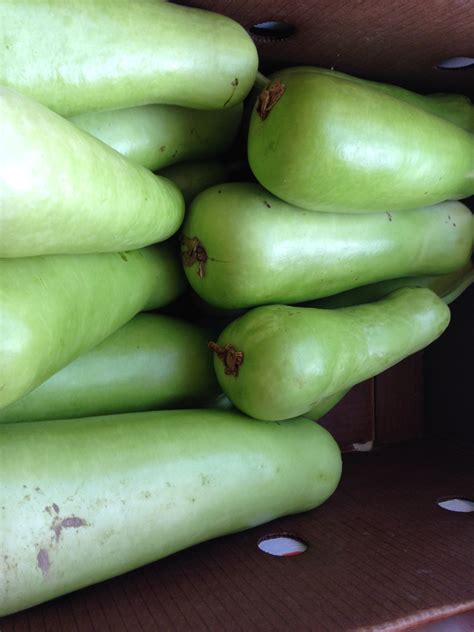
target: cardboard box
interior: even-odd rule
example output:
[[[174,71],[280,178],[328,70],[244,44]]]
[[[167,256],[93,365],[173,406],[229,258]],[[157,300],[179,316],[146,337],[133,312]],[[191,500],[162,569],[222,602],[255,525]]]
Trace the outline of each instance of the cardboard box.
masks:
[[[456,503],[466,511],[450,511],[437,504],[451,498],[474,500],[474,423],[472,370],[474,286],[453,307],[453,321],[445,335],[422,355],[417,354],[373,380],[358,386],[322,421],[345,449],[343,482],[332,498],[317,510],[273,522],[239,534],[210,541],[133,572],[3,619],[1,631],[119,632],[185,630],[351,631],[356,630],[474,630],[474,513],[468,511],[469,503]],[[474,67],[444,71],[436,66],[445,60],[461,56],[474,57],[474,3],[443,0],[410,1],[286,0],[191,0],[182,3],[228,14],[249,29],[265,22],[280,21],[279,29],[253,28],[264,71],[295,64],[321,65],[372,79],[395,83],[422,92],[452,91],[474,96]],[[300,555],[272,556],[257,548],[261,539],[284,534],[296,537],[308,546]]]

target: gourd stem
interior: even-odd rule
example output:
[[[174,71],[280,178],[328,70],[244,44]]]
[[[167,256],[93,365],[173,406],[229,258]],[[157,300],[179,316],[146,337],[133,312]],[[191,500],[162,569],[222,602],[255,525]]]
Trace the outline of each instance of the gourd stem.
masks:
[[[267,86],[270,81],[270,79],[268,78],[260,72],[258,70],[255,80],[254,85],[254,89],[261,90],[262,90]]]
[[[233,345],[229,344],[223,346],[218,343],[209,340],[208,346],[218,357],[224,363],[224,371],[226,375],[230,375],[237,377],[239,373],[239,368],[244,359],[244,355],[242,351],[237,351]]]

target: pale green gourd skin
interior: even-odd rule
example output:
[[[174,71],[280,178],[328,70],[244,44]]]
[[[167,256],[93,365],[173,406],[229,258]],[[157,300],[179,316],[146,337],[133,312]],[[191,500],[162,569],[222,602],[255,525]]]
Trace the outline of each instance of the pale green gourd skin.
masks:
[[[183,195],[186,204],[189,204],[199,193],[216,184],[228,181],[230,174],[230,165],[222,161],[212,160],[202,161],[192,161],[175,164],[160,170],[159,174],[175,183],[178,187]]]
[[[372,302],[380,299],[397,289],[405,287],[427,287],[436,293],[448,305],[461,295],[474,281],[474,269],[470,261],[467,265],[456,271],[445,275],[410,277],[392,279],[353,289],[336,295],[313,301],[303,305],[307,307],[330,308],[328,309],[350,306]]]
[[[101,252],[114,252],[142,247],[165,240],[177,231],[184,217],[184,199],[175,184],[128,160],[112,149],[53,112],[24,96],[5,88],[0,88],[0,114],[2,122],[2,141],[0,145],[0,257],[22,257],[49,254],[77,254]]]
[[[335,294],[359,286],[395,277],[452,272],[466,264],[471,254],[472,242],[471,230],[472,214],[462,203],[453,201],[426,208],[402,212],[355,214],[320,213],[299,209],[274,197],[257,184],[241,183],[228,183],[215,186],[198,195],[191,205],[181,231],[188,238],[198,237],[207,254],[203,277],[198,276],[198,263],[183,267],[189,282],[197,294],[210,304],[227,309],[242,308],[271,303],[297,303]]]
[[[474,132],[474,107],[468,97],[459,94],[437,93],[426,95],[422,95],[393,84],[371,81],[326,68],[302,66],[289,68],[284,70],[285,75],[311,72],[323,74],[354,82],[360,85],[386,94],[404,101],[446,120],[470,132]],[[280,73],[276,72],[272,77],[277,77]]]
[[[215,354],[214,365],[218,380],[224,392],[239,410],[257,419],[276,420],[287,419],[302,415],[326,398],[378,374],[411,354],[424,348],[440,336],[449,324],[450,311],[443,301],[428,288],[404,288],[375,303],[336,310],[294,307],[282,305],[264,306],[251,310],[228,326],[220,335],[218,341],[220,345],[231,345],[244,356],[237,376],[225,374],[223,362]]]
[[[474,194],[474,135],[439,117],[391,95],[354,81],[310,70],[303,72],[283,72],[273,75],[285,85],[285,92],[272,108],[264,121],[253,108],[248,139],[248,157],[250,166],[257,180],[273,194],[290,203],[307,209],[331,212],[369,212],[411,209],[431,205],[449,199],[461,199]]]
[[[148,412],[73,420],[0,425],[0,460],[3,472],[0,493],[2,536],[0,617],[128,571],[208,539],[247,529],[282,516],[312,509],[326,500],[335,491],[341,475],[341,450],[328,432],[310,420],[300,419],[287,422],[258,422],[236,413],[202,410]],[[69,517],[69,526],[60,526]]]
[[[317,421],[325,415],[337,405],[345,396],[349,392],[350,388],[344,389],[339,391],[334,394],[323,399],[307,411],[304,416],[306,418],[312,419],[313,421]]]
[[[223,15],[154,0],[60,0],[4,0],[0,6],[0,83],[30,96],[63,116],[72,116],[79,113],[157,103],[173,104],[198,109],[216,109],[233,106],[243,100],[253,85],[257,70],[258,60],[255,45],[243,27]]]
[[[311,420],[316,421],[323,417],[343,399],[350,389],[345,389],[322,400],[312,407],[303,417]],[[212,403],[212,408],[217,408],[221,410],[230,410],[237,411],[230,400],[225,394],[221,393]],[[0,422],[1,420],[1,412],[0,414]]]
[[[98,345],[66,366],[25,396],[0,411],[0,423],[20,422],[82,417],[118,413],[175,408],[187,408],[207,404],[219,391],[213,367],[212,358],[206,347],[211,335],[206,330],[183,320],[163,315],[141,313]]]
[[[64,255],[10,259],[0,259],[0,321],[3,325],[0,340],[0,357],[2,361],[0,373],[0,408],[4,407],[26,394],[81,354],[88,351],[128,321],[140,311],[160,307],[177,298],[185,290],[185,283],[175,251],[174,244],[166,243],[158,246],[124,253],[85,255]]]
[[[243,105],[239,104],[231,108],[211,111],[197,110],[169,105],[151,105],[97,112],[84,113],[71,118],[71,122],[108,145],[129,159],[140,164],[150,170],[155,171],[172,164],[186,160],[212,158],[225,152],[231,145],[237,133],[243,113]]]

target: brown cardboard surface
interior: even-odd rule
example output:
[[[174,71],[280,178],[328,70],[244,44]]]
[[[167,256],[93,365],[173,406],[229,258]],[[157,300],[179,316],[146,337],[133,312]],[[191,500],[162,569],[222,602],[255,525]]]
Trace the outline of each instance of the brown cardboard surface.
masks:
[[[345,454],[344,475],[340,487],[328,502],[314,511],[290,517],[235,535],[213,540],[123,576],[3,619],[0,623],[1,632],[45,631],[68,632],[203,630],[313,630],[317,632],[349,631],[364,627],[373,630],[402,630],[460,613],[474,607],[474,514],[449,512],[438,507],[436,501],[447,496],[472,497],[474,488],[474,450],[434,440],[421,440],[368,453]],[[296,557],[274,557],[260,551],[256,545],[262,536],[283,532],[295,534],[308,543],[308,551]]]
[[[375,439],[378,445],[388,444],[422,437],[424,420],[423,399],[423,353],[417,353],[408,357],[390,369],[380,374],[374,379],[375,399]]]
[[[379,1],[367,0],[297,0],[180,0],[180,4],[214,10],[234,18],[247,28],[258,23],[271,20],[284,21],[295,28],[295,33],[287,39],[277,40],[255,37],[264,69],[304,64],[319,65],[377,80],[391,82],[424,92],[435,91],[460,92],[474,96],[474,67],[452,70],[439,70],[435,67],[440,61],[459,56],[474,57],[474,41],[472,30],[474,19],[474,3],[469,0],[426,0],[415,2],[408,0]]]

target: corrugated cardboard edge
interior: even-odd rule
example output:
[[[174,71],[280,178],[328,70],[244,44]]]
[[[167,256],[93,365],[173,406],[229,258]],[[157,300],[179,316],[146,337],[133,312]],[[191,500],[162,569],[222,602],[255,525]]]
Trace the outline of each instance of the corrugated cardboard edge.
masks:
[[[351,632],[403,632],[415,629],[427,624],[445,619],[474,610],[474,600],[471,601],[447,605],[442,607],[429,609],[416,612],[415,614],[382,624],[373,626],[356,628]]]

